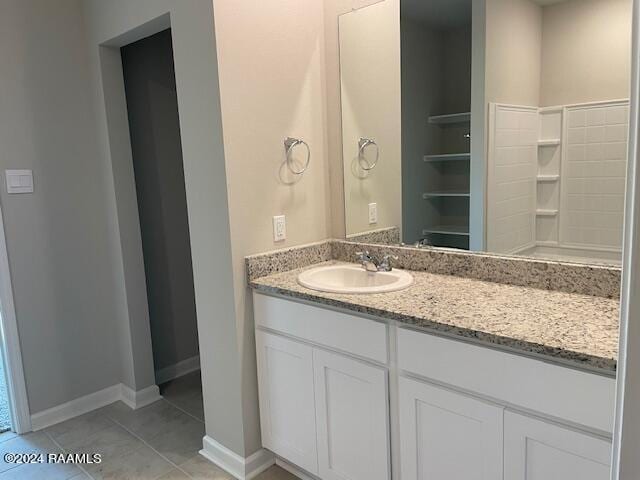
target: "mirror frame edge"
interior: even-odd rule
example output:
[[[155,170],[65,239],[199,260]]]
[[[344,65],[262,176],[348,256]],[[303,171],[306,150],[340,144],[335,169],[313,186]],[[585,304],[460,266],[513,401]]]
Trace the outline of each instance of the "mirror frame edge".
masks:
[[[625,217],[624,221],[619,346],[613,437],[611,476],[611,480],[625,480],[633,478],[627,474],[629,468],[636,470],[636,474],[640,474],[640,459],[637,454],[637,446],[640,441],[640,422],[635,417],[633,413],[625,412],[625,407],[640,404],[640,382],[633,382],[633,377],[628,373],[629,369],[640,369],[640,325],[636,322],[631,323],[632,318],[640,317],[640,295],[633,295],[640,287],[640,263],[637,259],[640,254],[640,171],[637,167],[640,156],[639,148],[640,106],[640,0],[632,0],[631,82],[629,136],[627,178],[625,197]]]

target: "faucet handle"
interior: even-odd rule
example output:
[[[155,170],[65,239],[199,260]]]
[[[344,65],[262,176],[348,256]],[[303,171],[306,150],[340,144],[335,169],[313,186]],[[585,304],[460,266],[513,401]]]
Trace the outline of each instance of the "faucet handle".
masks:
[[[370,258],[370,255],[368,251],[363,251],[365,252],[356,252],[355,254],[358,260],[362,262],[366,261],[365,260]]]
[[[392,269],[392,260],[398,261],[399,257],[395,255],[388,254],[383,256],[383,259],[380,265],[381,269],[385,271],[391,271]]]

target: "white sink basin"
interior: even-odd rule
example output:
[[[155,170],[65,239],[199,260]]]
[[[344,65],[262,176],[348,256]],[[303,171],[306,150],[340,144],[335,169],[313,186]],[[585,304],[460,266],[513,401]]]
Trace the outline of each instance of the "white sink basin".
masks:
[[[395,269],[389,272],[367,272],[362,266],[348,265],[328,265],[307,270],[299,274],[298,279],[299,284],[310,289],[332,293],[358,294],[375,293],[381,293],[401,290],[409,287],[413,282],[413,277],[408,272]]]

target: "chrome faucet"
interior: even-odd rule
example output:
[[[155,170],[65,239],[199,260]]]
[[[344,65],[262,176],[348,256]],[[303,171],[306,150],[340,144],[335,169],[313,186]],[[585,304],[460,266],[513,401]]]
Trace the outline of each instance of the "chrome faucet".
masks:
[[[368,251],[358,252],[356,254],[358,260],[366,271],[371,272],[378,272],[378,264],[376,260],[370,255]]]
[[[378,266],[378,271],[383,271],[387,272],[392,271],[392,260],[398,261],[398,256],[388,254],[383,256],[383,260]]]
[[[426,247],[431,245],[428,238],[425,237],[417,241],[412,245],[417,248],[421,248]]]
[[[379,271],[387,272],[392,271],[391,260],[398,260],[398,257],[393,255],[385,255],[380,263],[367,251],[364,252],[357,252],[356,254],[357,258],[365,270],[369,272],[381,272]]]

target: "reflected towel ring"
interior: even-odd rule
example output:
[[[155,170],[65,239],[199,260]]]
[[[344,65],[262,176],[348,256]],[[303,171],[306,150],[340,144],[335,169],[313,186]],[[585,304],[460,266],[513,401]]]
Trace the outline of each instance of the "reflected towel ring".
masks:
[[[300,175],[304,173],[308,168],[310,163],[310,148],[308,144],[304,141],[300,139],[288,137],[284,140],[284,144],[286,152],[286,163],[288,168],[292,173],[296,175]],[[301,170],[297,170],[292,166],[291,153],[296,146],[301,144],[304,145],[307,151],[307,158],[305,163]]]
[[[379,147],[374,140],[369,138],[361,137],[358,142],[359,149],[358,152],[358,162],[361,168],[366,171],[370,171],[374,169],[378,162],[379,158]],[[372,145],[376,147],[376,153],[375,160],[371,165],[364,156],[364,151],[366,147]]]

